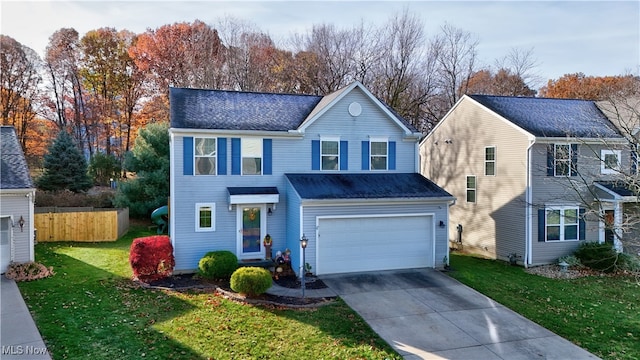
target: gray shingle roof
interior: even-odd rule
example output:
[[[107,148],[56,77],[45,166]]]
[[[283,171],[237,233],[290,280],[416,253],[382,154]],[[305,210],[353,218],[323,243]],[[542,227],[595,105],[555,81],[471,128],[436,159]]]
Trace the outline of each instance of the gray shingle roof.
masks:
[[[285,131],[296,129],[321,100],[322,96],[246,92],[177,88],[170,88],[171,116],[171,127],[176,128],[205,129]]]
[[[596,138],[622,138],[614,126],[600,110],[592,100],[562,99],[476,95],[470,95],[471,98],[537,137],[565,137]]]
[[[0,189],[25,189],[34,188],[23,151],[20,145],[14,128],[10,126],[0,126]]]
[[[633,192],[630,188],[629,184],[625,184],[624,182],[608,181],[597,181],[597,183],[620,196],[626,197],[627,196],[634,196],[638,195]]]
[[[314,199],[318,200],[337,199],[381,199],[404,198],[454,198],[450,194],[420,174],[414,173],[350,173],[320,174],[314,173],[312,174],[285,174],[285,175],[302,199]]]

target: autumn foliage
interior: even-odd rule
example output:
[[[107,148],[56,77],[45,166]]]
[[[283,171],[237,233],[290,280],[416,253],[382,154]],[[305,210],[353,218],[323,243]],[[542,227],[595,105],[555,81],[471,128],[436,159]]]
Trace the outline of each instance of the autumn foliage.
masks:
[[[171,275],[175,264],[175,260],[173,254],[173,249],[169,237],[164,235],[158,235],[139,238],[134,239],[130,249],[129,261],[133,271],[134,276],[141,281],[146,282],[162,279]]]
[[[576,73],[572,74],[567,74],[556,80],[549,80],[546,86],[540,89],[540,96],[554,98],[567,98],[591,100],[603,100],[618,96],[624,96],[633,91],[635,81],[638,80],[631,75],[621,76],[606,76],[602,77],[588,76],[582,73]]]

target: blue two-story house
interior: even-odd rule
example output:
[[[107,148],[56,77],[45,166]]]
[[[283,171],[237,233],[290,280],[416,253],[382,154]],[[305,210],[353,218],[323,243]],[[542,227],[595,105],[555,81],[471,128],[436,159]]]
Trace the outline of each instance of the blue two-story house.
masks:
[[[455,198],[419,173],[418,143],[421,135],[413,126],[376,98],[361,83],[355,83],[326,96],[297,95],[175,88],[170,89],[171,123],[170,133],[171,151],[170,230],[176,261],[176,272],[196,271],[200,257],[210,250],[230,250],[241,260],[265,259],[264,239],[268,233],[273,241],[272,252],[290,249],[293,270],[298,274],[303,265],[300,238],[307,237],[306,260],[315,274],[324,274],[422,267],[442,267],[448,259],[448,211]]]

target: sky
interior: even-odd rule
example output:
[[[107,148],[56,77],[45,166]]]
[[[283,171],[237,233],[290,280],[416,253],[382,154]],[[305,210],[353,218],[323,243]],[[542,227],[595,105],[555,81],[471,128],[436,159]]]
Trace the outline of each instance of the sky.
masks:
[[[162,1],[14,1],[0,0],[0,33],[11,37],[42,55],[52,34],[62,27],[73,27],[82,36],[88,31],[104,27],[113,27],[119,30],[125,29],[138,33],[176,22],[192,22],[197,19],[213,26],[222,18],[230,16],[253,23],[262,31],[270,35],[277,44],[284,46],[286,40],[293,34],[302,34],[310,31],[314,24],[333,24],[339,28],[350,28],[361,23],[380,26],[405,8],[422,19],[427,37],[435,36],[446,23],[469,32],[478,38],[478,58],[481,65],[490,66],[514,48],[532,51],[537,62],[536,73],[546,83],[546,79],[556,79],[565,74],[580,72],[594,76],[618,75],[627,73],[640,74],[640,1],[425,1]]]

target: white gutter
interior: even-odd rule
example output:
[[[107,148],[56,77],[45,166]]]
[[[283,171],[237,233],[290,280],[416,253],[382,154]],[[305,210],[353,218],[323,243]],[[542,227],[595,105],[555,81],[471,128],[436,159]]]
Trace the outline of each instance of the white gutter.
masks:
[[[525,255],[523,261],[525,269],[532,263],[532,245],[533,213],[532,184],[532,149],[536,141],[534,137],[527,148],[527,171],[525,195],[526,202],[525,207],[525,218],[526,216],[525,225],[526,236],[525,243]]]

